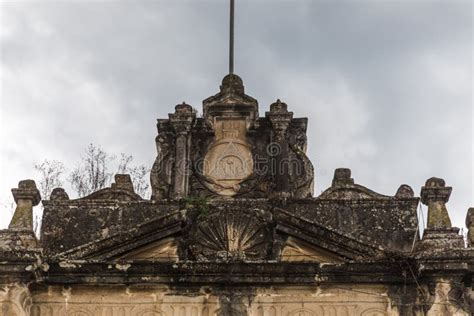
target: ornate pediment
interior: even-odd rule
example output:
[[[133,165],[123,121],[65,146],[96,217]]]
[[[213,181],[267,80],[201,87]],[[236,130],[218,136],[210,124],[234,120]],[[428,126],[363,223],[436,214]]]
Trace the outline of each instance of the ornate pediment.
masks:
[[[189,233],[185,237],[187,246],[191,259],[202,261],[231,261],[238,260],[245,261],[263,260],[268,259],[272,245],[272,240],[271,227],[268,221],[270,216],[262,210],[241,208],[237,209],[215,207],[211,210],[202,211],[191,221],[188,229]]]

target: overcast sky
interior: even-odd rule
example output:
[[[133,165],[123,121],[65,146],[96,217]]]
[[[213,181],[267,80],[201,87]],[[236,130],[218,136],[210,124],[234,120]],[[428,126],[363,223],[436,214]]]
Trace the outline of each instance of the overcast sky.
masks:
[[[278,97],[287,104],[296,117],[309,117],[309,155],[316,169],[316,195],[329,186],[336,167],[349,167],[356,182],[383,194],[394,195],[400,184],[407,183],[419,196],[420,188],[430,176],[442,177],[454,189],[448,207],[454,225],[462,227],[468,206],[474,206],[472,73],[473,39],[472,19],[473,11],[471,1],[246,1],[236,0],[236,51],[235,72],[243,78],[247,93],[258,100],[261,116]],[[228,1],[135,1],[1,1],[0,205],[11,198],[10,188],[17,186],[19,180],[38,177],[33,166],[44,159],[60,159],[71,170],[89,142],[99,145],[109,152],[134,154],[136,162],[151,166],[155,157],[156,119],[166,117],[182,100],[201,110],[202,100],[218,91],[221,80],[227,71],[228,39]],[[0,228],[8,225],[12,213],[4,205],[0,218]]]

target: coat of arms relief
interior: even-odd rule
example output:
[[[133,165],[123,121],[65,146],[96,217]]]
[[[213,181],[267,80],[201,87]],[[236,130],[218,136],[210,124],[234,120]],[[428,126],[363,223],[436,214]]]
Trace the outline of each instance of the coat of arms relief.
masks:
[[[245,118],[236,118],[230,117],[228,118],[218,118],[215,125],[215,140],[211,145],[204,158],[203,169],[203,174],[207,181],[206,185],[211,190],[223,196],[232,196],[238,193],[240,189],[240,183],[253,174],[253,160],[251,148],[246,139],[246,122]]]

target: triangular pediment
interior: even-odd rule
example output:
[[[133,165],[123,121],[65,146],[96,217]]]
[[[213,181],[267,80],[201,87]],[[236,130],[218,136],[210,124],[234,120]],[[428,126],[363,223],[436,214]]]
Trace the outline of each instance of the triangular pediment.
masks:
[[[121,259],[139,259],[156,258],[157,261],[171,261],[170,259],[176,260],[177,256],[177,245],[174,237],[181,232],[182,221],[180,212],[171,212],[157,217],[127,231],[122,231],[114,235],[85,244],[53,256],[56,258],[73,259],[91,259],[98,260]]]
[[[256,107],[258,103],[256,99],[246,94],[245,95],[242,79],[238,76],[234,74],[229,74],[223,78],[222,84],[220,88],[220,92],[214,95],[207,98],[203,101],[204,111],[205,113],[207,107],[213,106],[229,104],[242,104],[251,105]]]
[[[253,106],[257,104],[256,100],[253,98],[247,95],[243,94],[244,95],[234,94],[218,94],[218,95],[211,97],[204,101],[206,105],[211,105],[211,104],[216,106],[221,105],[226,106],[224,105],[232,104],[251,105]]]
[[[243,83],[241,78],[234,74],[230,74],[225,76],[220,87],[220,92],[203,100],[203,115],[210,126],[213,126],[214,120],[217,117],[236,117],[247,118],[251,126],[253,126],[253,122],[258,118],[258,101],[245,93]]]
[[[204,116],[206,117],[210,116],[215,117],[244,116],[247,116],[253,120],[258,116],[258,104],[256,100],[251,97],[247,95],[243,94],[242,95],[233,93],[225,94],[220,93],[203,101],[203,108]]]
[[[302,240],[294,237],[289,237],[286,241],[281,253],[280,260],[292,262],[297,261],[307,261],[323,263],[340,263],[345,261],[335,253],[313,245]]]
[[[287,237],[287,242],[282,249],[282,256],[287,252],[287,259],[291,256],[300,256],[305,260],[324,262],[343,262],[349,260],[356,260],[383,256],[383,250],[373,245],[368,244],[329,227],[326,227],[308,219],[299,217],[292,213],[277,207],[274,214],[276,218],[277,222],[276,230]],[[288,261],[297,261],[295,260],[287,260]]]
[[[154,242],[148,245],[141,247],[124,255],[119,259],[132,260],[142,260],[164,262],[175,262],[179,260],[178,253],[178,244],[175,238],[172,237]]]

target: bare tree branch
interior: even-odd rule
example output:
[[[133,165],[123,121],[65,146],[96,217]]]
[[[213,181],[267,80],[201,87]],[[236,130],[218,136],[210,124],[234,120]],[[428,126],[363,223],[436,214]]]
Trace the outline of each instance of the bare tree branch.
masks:
[[[132,165],[133,160],[133,156],[122,153],[121,155],[120,164],[119,162],[117,173],[124,174],[130,174],[134,187],[136,193],[143,197],[147,198],[149,196],[150,192],[149,193],[150,186],[148,182],[148,176],[151,168],[148,168],[144,165],[138,165],[136,166]]]
[[[55,160],[45,160],[41,163],[35,164],[35,169],[39,174],[39,179],[38,184],[39,190],[43,199],[48,199],[50,195],[52,190],[57,187],[61,187],[63,184],[62,174],[66,171],[63,163],[59,161]]]
[[[148,197],[150,193],[150,186],[148,182],[148,175],[151,170],[144,165],[133,165],[133,156],[122,153],[117,165],[113,163],[117,157],[106,152],[99,146],[93,144],[89,144],[77,165],[69,174],[68,181],[78,197],[83,197],[110,185],[113,175],[112,171],[115,165],[118,174],[130,174],[136,193],[144,197]],[[63,186],[63,175],[66,170],[63,163],[55,160],[44,160],[43,162],[35,165],[35,169],[39,172],[39,189],[43,198],[47,199],[54,188]]]
[[[78,195],[79,197],[83,197],[92,193],[109,185],[113,174],[109,170],[109,163],[115,159],[115,157],[107,153],[100,147],[90,144],[86,149],[82,158],[78,165],[71,173],[68,179],[72,187]]]
[[[45,160],[41,163],[35,164],[35,169],[39,175],[38,184],[38,188],[43,199],[48,199],[51,193],[54,188],[63,186],[63,179],[62,177],[65,171],[64,163],[56,160]],[[40,208],[34,208],[33,230],[37,236],[39,236],[41,227],[41,221],[43,210],[43,206]]]

